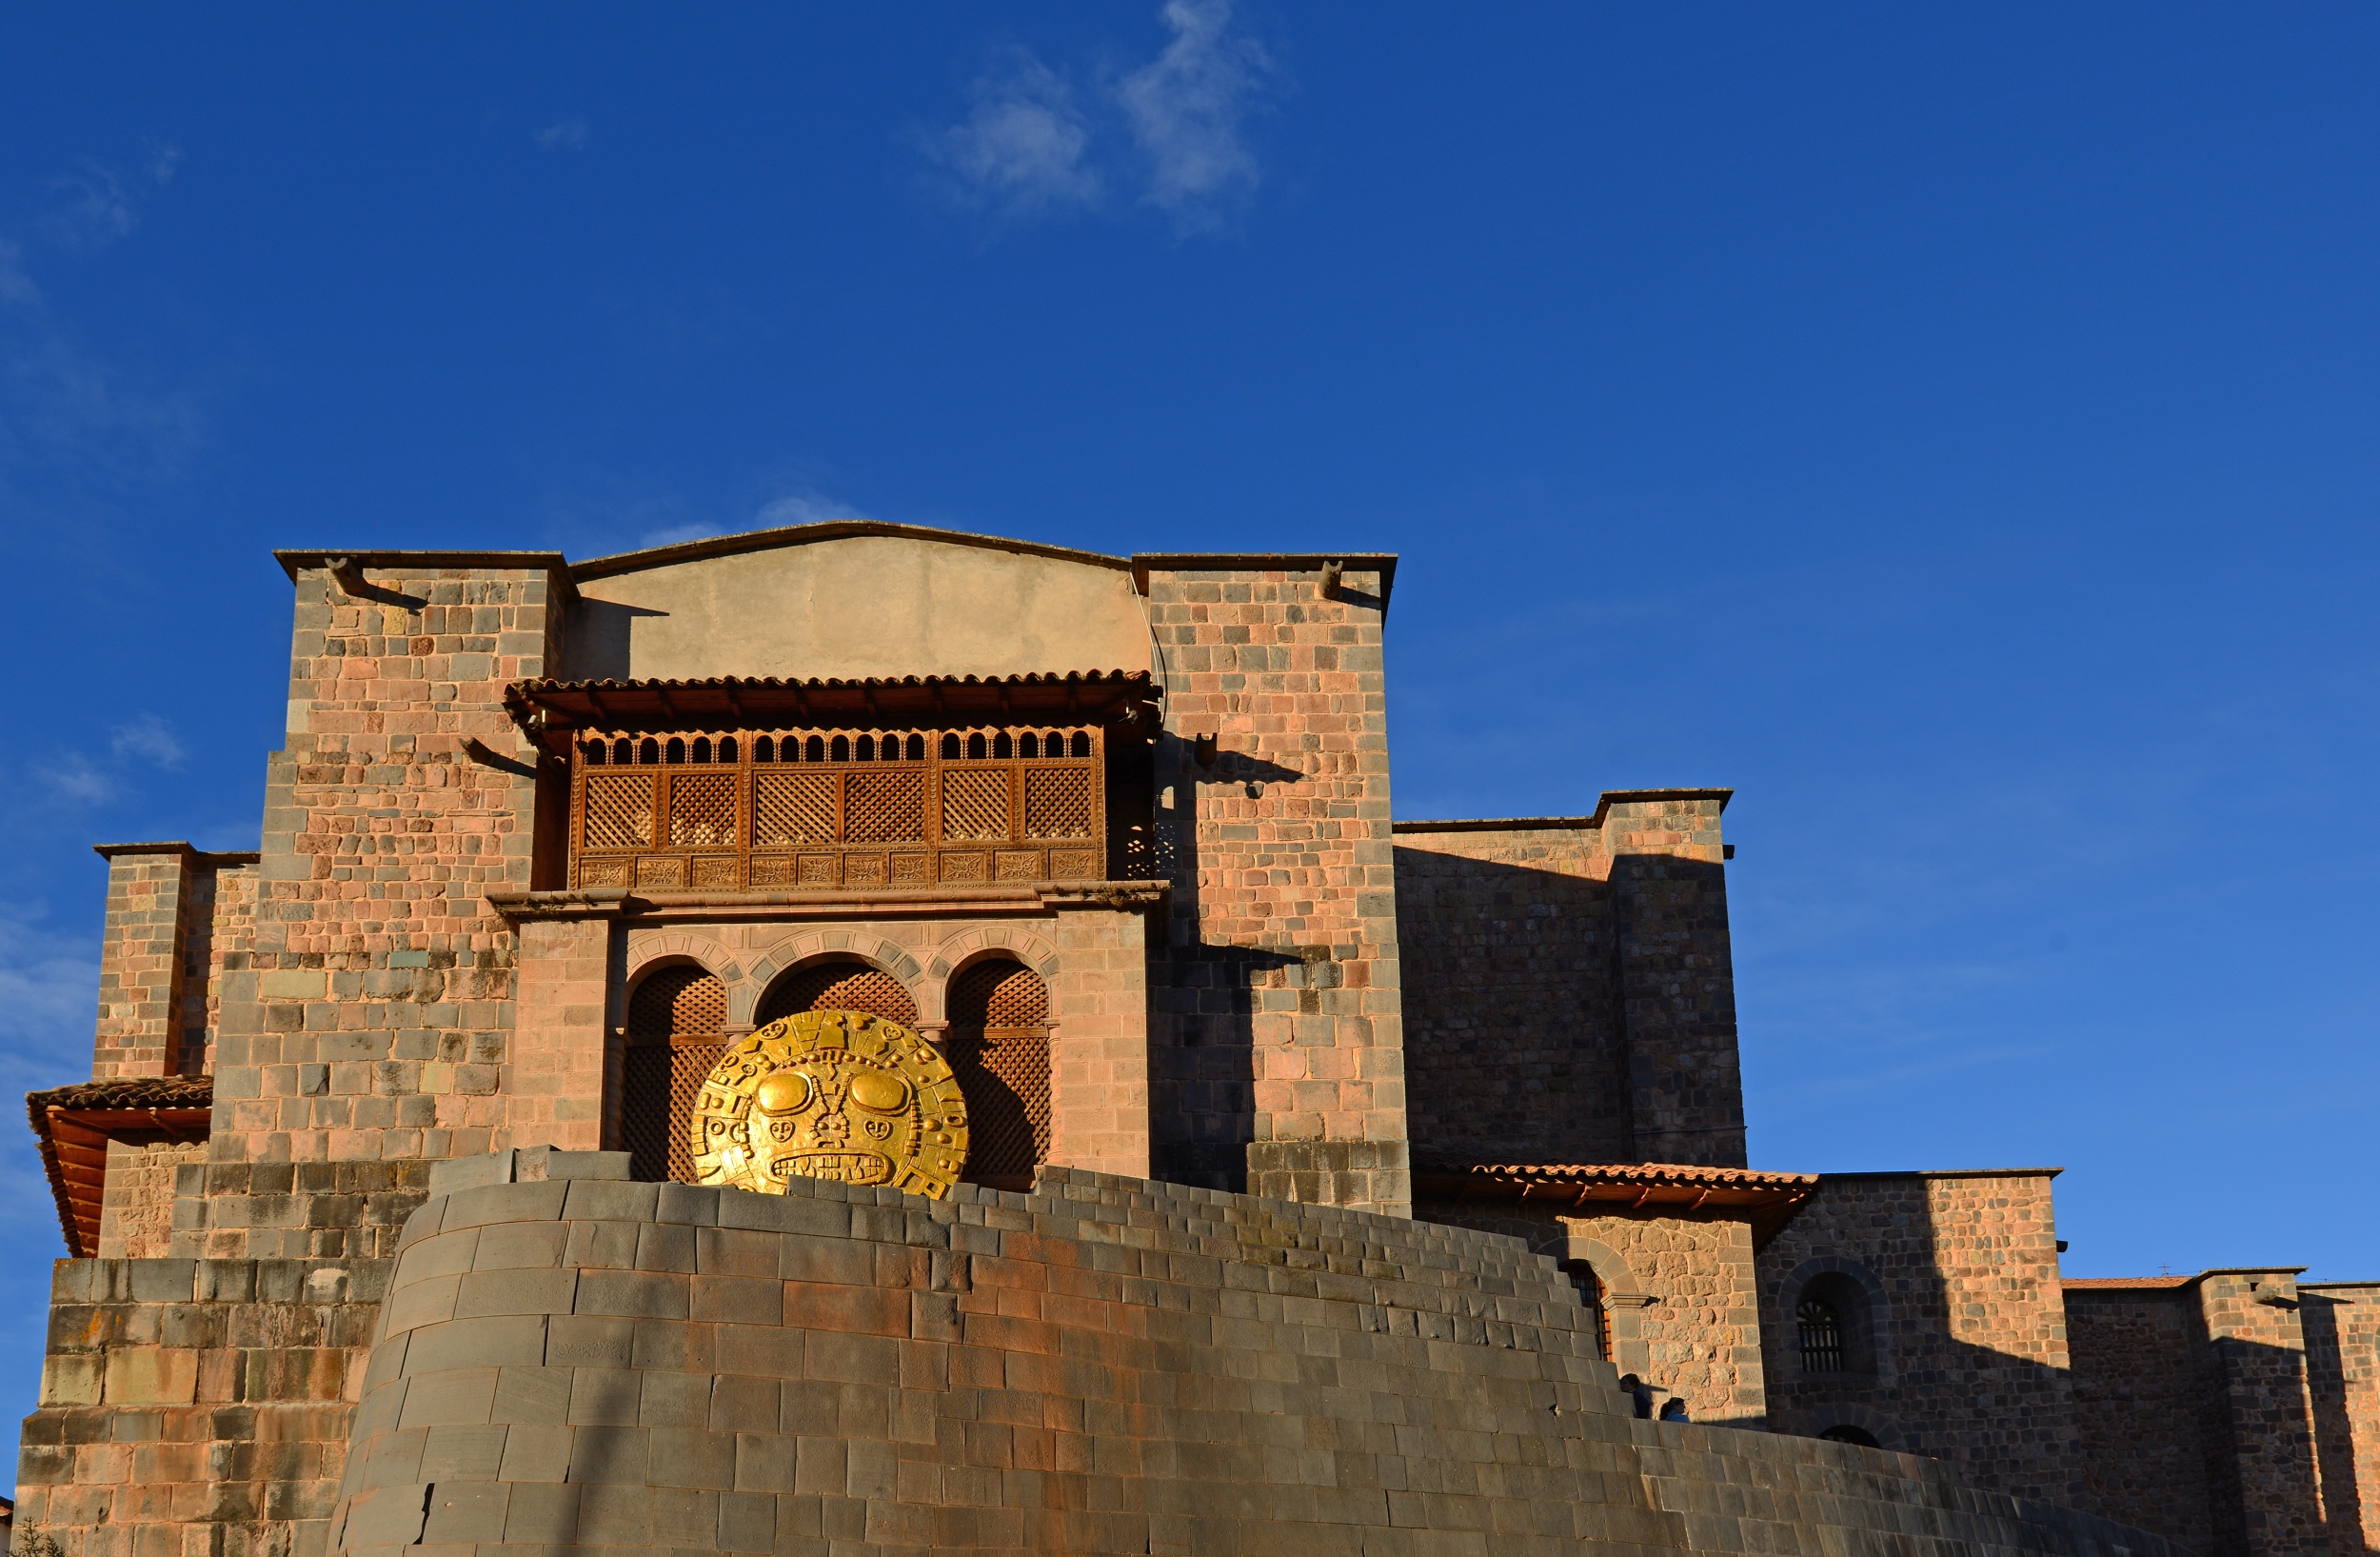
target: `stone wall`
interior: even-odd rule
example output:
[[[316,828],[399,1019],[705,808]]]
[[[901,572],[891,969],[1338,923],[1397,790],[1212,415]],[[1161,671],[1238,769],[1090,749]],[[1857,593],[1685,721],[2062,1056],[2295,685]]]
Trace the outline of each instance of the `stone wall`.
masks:
[[[1652,1162],[1742,1167],[1746,1160],[1720,825],[1727,790],[1608,793],[1593,816],[1540,824],[1397,823],[1395,855],[1400,933],[1406,954],[1407,1056],[1416,1157],[1435,1163],[1479,1160],[1571,1163]]]
[[[2300,1283],[2298,1314],[2305,1340],[2308,1373],[2312,1401],[2323,1507],[2332,1550],[2343,1553],[2380,1550],[2380,1283]]]
[[[1200,558],[1137,558],[1166,694],[1165,728],[1155,752],[1157,849],[1173,884],[1168,942],[1150,971],[1157,1172],[1169,1179],[1401,1213],[1410,1204],[1382,633],[1386,604],[1379,571],[1352,569],[1326,595],[1319,560]],[[1214,738],[1201,764],[1200,736]]]
[[[89,1259],[57,1261],[40,1407],[23,1422],[15,1527],[51,1536],[70,1557],[320,1557],[388,1266],[384,1262]]]
[[[1613,1364],[1620,1373],[1634,1375],[1650,1390],[1653,1411],[1682,1410],[1689,1421],[1750,1428],[1766,1427],[1767,1407],[1752,1226],[1742,1215],[1693,1213],[1663,1215],[1651,1211],[1580,1215],[1517,1202],[1426,1198],[1417,1201],[1416,1217],[1516,1237],[1541,1256],[1588,1264],[1601,1281],[1610,1316]]]
[[[248,968],[225,973],[209,1161],[177,1206],[177,1253],[222,1258],[324,1258],[348,1230],[323,1226],[301,1189],[258,1196],[247,1186],[248,1165],[306,1162],[370,1165],[482,1152],[494,1144],[504,1106],[497,1096],[514,1008],[515,935],[485,901],[488,890],[530,887],[536,787],[501,698],[508,681],[543,674],[553,649],[558,559],[525,557],[519,566],[368,566],[350,589],[321,566],[297,568],[287,747],[270,757]],[[501,761],[488,764],[466,748],[476,738]]]
[[[99,846],[109,865],[91,1080],[205,1074],[210,1068],[213,1035],[226,968],[244,966],[255,879],[252,855],[211,853],[173,842]]]
[[[96,1256],[103,1259],[140,1259],[163,1257],[169,1253],[178,1168],[202,1163],[206,1149],[204,1142],[137,1142],[112,1139],[109,1142]]]
[[[795,1556],[972,1550],[1119,1553],[1571,1554],[1584,1542],[1677,1552],[2014,1553],[2166,1557],[2171,1547],[2092,1518],[1971,1489],[1927,1460],[1758,1433],[1634,1420],[1559,1274],[1509,1240],[1424,1224],[1058,1169],[1029,1197],[962,1188],[942,1204],[801,1180],[783,1197],[624,1182],[617,1162],[547,1156],[543,1183],[500,1183],[509,1165],[454,1164],[406,1232],[327,1533],[333,1551],[388,1557],[413,1549],[701,1549]]]
[[[1858,1427],[1887,1447],[1937,1457],[1967,1481],[2026,1496],[2072,1504],[2085,1493],[2051,1199],[2052,1169],[1993,1172],[1832,1174],[1757,1258],[1767,1390],[1773,1421],[1780,1430],[1811,1434],[1837,1425]],[[1813,1374],[1802,1369],[1794,1313],[1807,1283],[1827,1273],[1843,1277],[1863,1292],[1875,1341],[1873,1370]]]
[[[2209,1482],[2216,1467],[2205,1432],[2210,1376],[2205,1336],[2189,1277],[2119,1282],[2068,1282],[2063,1287],[2084,1468],[2083,1503],[2098,1513],[2157,1532],[2197,1552],[2221,1551],[2209,1499]]]

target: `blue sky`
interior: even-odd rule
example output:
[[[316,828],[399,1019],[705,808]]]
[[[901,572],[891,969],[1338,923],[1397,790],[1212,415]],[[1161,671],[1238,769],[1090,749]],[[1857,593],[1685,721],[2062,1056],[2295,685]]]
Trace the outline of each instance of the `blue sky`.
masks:
[[[2288,1261],[2323,1277],[2380,1276],[2370,1194],[2375,739],[2380,13],[2366,8],[1329,8],[1177,5],[324,10],[10,6],[0,17],[0,627],[20,733],[0,855],[0,1083],[20,1089],[87,1075],[105,839],[252,846],[279,712],[288,605],[271,546],[538,547],[581,555],[807,517],[862,514],[1119,551],[1345,548],[1403,553],[1391,627],[1396,808],[1404,817],[1588,811],[1602,788],[1729,784],[1736,964],[1755,1165],[1817,1169],[2054,1164],[2073,1275]],[[33,1258],[0,1275],[0,1384],[30,1402],[43,1275]],[[28,1139],[0,1144],[15,1248],[59,1247]]]

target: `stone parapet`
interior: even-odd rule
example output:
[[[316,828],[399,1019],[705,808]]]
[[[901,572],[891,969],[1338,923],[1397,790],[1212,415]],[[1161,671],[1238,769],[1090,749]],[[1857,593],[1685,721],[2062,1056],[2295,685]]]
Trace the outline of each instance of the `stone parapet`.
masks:
[[[1962,1486],[1928,1461],[1830,1444],[1636,1420],[1554,1264],[1503,1238],[1422,1223],[1063,1169],[1046,1170],[1030,1196],[961,1188],[943,1203],[805,1180],[782,1196],[628,1182],[611,1154],[553,1152],[444,1164],[396,1261],[327,1536],[330,1551],[370,1557],[431,1548],[881,1554],[946,1550],[1212,1553],[1575,1553],[1582,1541],[1686,1553],[1924,1547],[1934,1552],[2172,1557],[2154,1537]]]

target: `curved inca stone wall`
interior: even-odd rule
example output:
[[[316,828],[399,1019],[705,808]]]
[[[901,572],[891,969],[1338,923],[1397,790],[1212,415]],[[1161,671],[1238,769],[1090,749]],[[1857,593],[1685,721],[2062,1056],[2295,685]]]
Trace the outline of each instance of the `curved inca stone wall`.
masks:
[[[356,1557],[397,1557],[399,1547],[880,1554],[957,1550],[1245,1554],[1577,1553],[1584,1542],[1651,1550],[1763,1553],[2019,1553],[2168,1557],[2156,1539],[2085,1516],[1958,1487],[1927,1461],[1808,1440],[1634,1420],[1563,1277],[1514,1240],[1427,1224],[1054,1169],[1029,1197],[965,1189],[942,1204],[802,1180],[784,1198],[595,1176],[457,1186],[515,1173],[510,1153],[447,1168],[405,1231],[350,1441],[330,1545]],[[625,1163],[613,1154],[521,1154],[521,1172],[607,1174]]]

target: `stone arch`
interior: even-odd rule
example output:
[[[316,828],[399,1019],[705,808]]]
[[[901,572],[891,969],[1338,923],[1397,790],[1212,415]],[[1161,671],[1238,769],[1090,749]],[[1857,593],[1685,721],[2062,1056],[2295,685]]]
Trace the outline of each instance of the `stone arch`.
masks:
[[[901,982],[919,1009],[921,1022],[927,1022],[923,969],[910,951],[891,940],[869,931],[843,928],[806,930],[786,939],[753,966],[740,989],[731,994],[730,1022],[749,1027],[754,1011],[768,988],[784,975],[808,965],[829,960],[859,961]]]
[[[1567,1228],[1560,1248],[1553,1251],[1557,1262],[1582,1264],[1592,1269],[1600,1284],[1612,1346],[1609,1360],[1619,1373],[1644,1375],[1650,1370],[1650,1352],[1642,1333],[1641,1314],[1656,1299],[1645,1291],[1624,1257],[1608,1243]]]
[[[1796,1415],[1798,1435],[1817,1439],[1833,1428],[1846,1427],[1859,1428],[1874,1438],[1878,1448],[1888,1452],[1912,1452],[1898,1424],[1889,1413],[1864,1404],[1845,1403],[1800,1410]]]
[[[1780,1340],[1779,1352],[1793,1379],[1813,1381],[1838,1376],[1805,1372],[1797,1338],[1796,1311],[1804,1295],[1819,1288],[1841,1307],[1840,1298],[1854,1298],[1856,1311],[1843,1315],[1846,1323],[1856,1327],[1856,1342],[1863,1349],[1862,1366],[1847,1369],[1883,1387],[1893,1382],[1891,1306],[1883,1284],[1864,1264],[1837,1256],[1818,1256],[1801,1262],[1776,1286],[1775,1314]]]
[[[730,1021],[734,1020],[735,988],[743,980],[743,973],[729,950],[713,938],[690,932],[671,931],[634,939],[629,948],[628,969],[621,985],[622,1001],[649,974],[668,966],[698,965],[713,975],[729,990]]]
[[[947,1022],[947,990],[952,980],[971,965],[995,958],[1015,959],[1036,973],[1052,993],[1050,1026],[1054,1034],[1062,1021],[1057,1000],[1059,957],[1056,948],[1040,935],[1018,925],[975,926],[945,942],[925,970],[926,976],[918,990],[921,1020],[939,1026]]]

